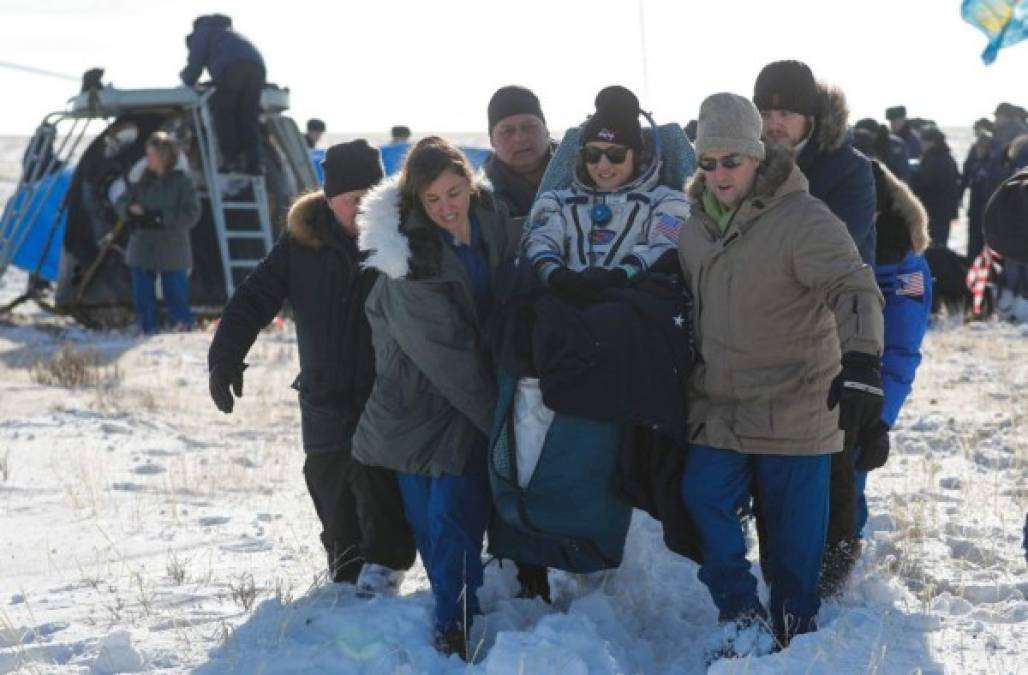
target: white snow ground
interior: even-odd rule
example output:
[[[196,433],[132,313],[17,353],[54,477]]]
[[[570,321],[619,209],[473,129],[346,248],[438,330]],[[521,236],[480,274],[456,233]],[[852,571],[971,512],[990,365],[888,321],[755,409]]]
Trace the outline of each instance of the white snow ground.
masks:
[[[297,366],[291,325],[270,329],[254,345],[243,398],[232,416],[220,415],[208,399],[205,357],[211,333],[171,334],[145,339],[118,332],[89,332],[25,304],[0,324],[0,673],[105,673],[141,671],[219,673],[702,673],[702,648],[715,631],[715,611],[692,563],[665,551],[656,522],[637,513],[620,570],[588,577],[554,573],[555,605],[513,599],[513,570],[490,564],[480,595],[485,614],[475,625],[476,664],[440,657],[431,646],[431,597],[421,564],[408,575],[397,597],[365,601],[324,581],[316,517],[303,485],[298,413],[290,383]],[[868,547],[846,596],[823,607],[820,632],[799,638],[780,655],[714,663],[710,673],[1028,673],[1028,582],[1021,533],[1028,504],[1028,327],[991,323],[935,326],[926,340],[926,360],[897,430],[890,464],[871,475]],[[75,389],[36,384],[30,365],[48,360],[63,345],[95,356],[97,384]],[[25,274],[12,269],[0,281],[0,305],[24,288]]]

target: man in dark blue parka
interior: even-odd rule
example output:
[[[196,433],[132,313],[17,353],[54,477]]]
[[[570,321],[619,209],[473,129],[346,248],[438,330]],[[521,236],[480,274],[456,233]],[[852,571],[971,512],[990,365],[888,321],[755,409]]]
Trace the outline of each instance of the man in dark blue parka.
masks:
[[[219,409],[229,414],[234,406],[233,394],[242,396],[243,361],[261,329],[269,324],[288,299],[294,314],[301,370],[293,385],[299,394],[302,439],[306,454],[304,477],[323,528],[321,538],[328,555],[330,577],[337,582],[357,583],[358,591],[371,594],[396,583],[415,558],[414,540],[403,511],[394,471],[360,464],[351,458],[351,440],[375,379],[374,356],[364,302],[376,278],[375,271],[361,269],[362,256],[357,251],[355,221],[361,196],[383,176],[379,152],[361,140],[329,147],[323,165],[326,177],[324,189],[300,197],[288,212],[287,229],[272,250],[239,287],[226,306],[209,351],[210,393]]]
[[[917,131],[907,118],[907,112],[905,106],[900,105],[892,107],[886,109],[885,114],[892,132],[902,140],[907,146],[908,155],[913,158],[920,158],[923,150],[921,141]]]
[[[222,170],[240,170],[247,173],[262,173],[259,124],[260,100],[266,77],[265,66],[262,56],[251,42],[232,28],[231,18],[220,14],[201,16],[194,20],[192,33],[185,38],[189,52],[187,65],[180,73],[181,81],[188,86],[194,86],[205,67],[213,79],[215,90],[213,101],[215,124],[222,153]]]
[[[848,106],[842,90],[816,81],[808,65],[798,61],[788,60],[769,63],[756,78],[753,99],[763,119],[763,140],[770,144],[791,147],[796,157],[796,163],[808,180],[810,194],[825,203],[835,216],[844,222],[863,262],[873,267],[875,263],[876,234],[874,220],[876,199],[874,177],[869,159],[853,147],[853,138],[848,126]],[[851,540],[857,517],[856,473],[852,465],[856,439],[847,434],[844,451],[834,454],[831,461],[830,510],[833,514],[844,513],[843,517],[832,516],[829,521],[824,569],[831,567],[841,544]],[[759,494],[754,498],[758,533],[765,542]],[[767,573],[766,556],[762,553],[762,565]]]
[[[851,134],[848,129],[848,107],[843,92],[837,88],[817,82],[808,66],[798,61],[779,61],[767,65],[758,76],[754,89],[753,101],[761,112],[764,126],[764,142],[791,147],[796,155],[796,163],[809,181],[809,193],[824,202],[835,215],[844,222],[864,262],[874,265],[875,233],[873,224],[875,203],[874,181],[869,160],[853,147]]]

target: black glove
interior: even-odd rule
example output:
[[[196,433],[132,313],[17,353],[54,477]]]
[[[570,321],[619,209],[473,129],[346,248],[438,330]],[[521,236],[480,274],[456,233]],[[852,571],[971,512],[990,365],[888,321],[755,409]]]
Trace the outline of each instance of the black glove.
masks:
[[[247,366],[246,364],[233,364],[221,363],[213,366],[210,371],[209,378],[209,386],[211,397],[219,410],[227,414],[232,413],[234,405],[233,392],[237,398],[242,398],[243,378],[243,372]]]
[[[594,293],[591,285],[582,273],[562,267],[552,271],[547,280],[548,285],[558,297],[566,301],[579,306],[588,304],[592,300]]]
[[[874,425],[880,418],[884,396],[880,371],[880,360],[877,356],[854,352],[848,352],[842,356],[842,369],[832,382],[828,393],[827,404],[829,411],[839,405],[839,428],[846,432],[846,448],[852,447],[863,430]]]
[[[580,273],[592,290],[594,299],[603,291],[609,288],[622,288],[626,286],[629,280],[627,272],[621,268],[610,269],[599,267],[589,267]]]
[[[156,230],[163,229],[163,221],[162,212],[157,210],[147,210],[140,216],[135,217],[134,221],[137,228],[147,230]]]
[[[864,430],[860,435],[858,443],[859,447],[859,456],[856,463],[856,469],[866,472],[883,467],[888,459],[890,449],[889,426],[879,420],[876,424]]]

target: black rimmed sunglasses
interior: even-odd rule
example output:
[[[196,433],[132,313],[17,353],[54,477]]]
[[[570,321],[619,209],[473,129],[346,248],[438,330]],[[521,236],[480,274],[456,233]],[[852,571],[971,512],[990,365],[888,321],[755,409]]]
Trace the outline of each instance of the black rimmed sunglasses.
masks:
[[[596,164],[600,162],[602,157],[605,155],[611,164],[621,164],[627,159],[627,155],[630,149],[626,146],[614,145],[603,149],[593,146],[587,146],[582,147],[581,154],[584,161],[589,164]]]
[[[713,158],[701,158],[699,161],[700,168],[709,172],[715,171],[719,163],[724,168],[730,170],[736,168],[742,164],[742,156],[733,153],[725,156],[719,159]]]

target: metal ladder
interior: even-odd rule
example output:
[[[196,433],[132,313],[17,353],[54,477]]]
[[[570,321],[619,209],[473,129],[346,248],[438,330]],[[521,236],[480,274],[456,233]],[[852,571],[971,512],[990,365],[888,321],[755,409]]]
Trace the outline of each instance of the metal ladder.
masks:
[[[265,176],[218,172],[218,145],[208,101],[214,90],[208,90],[194,110],[194,120],[211,210],[216,232],[224,277],[227,299],[233,295],[237,286],[237,272],[246,272],[238,278],[243,278],[259,264],[272,248],[272,230]],[[258,227],[229,228],[229,213],[234,211],[255,212]],[[250,198],[235,198],[227,199],[223,191],[228,184],[241,186],[240,192],[245,193],[248,186]],[[260,243],[257,247],[246,245],[247,241]],[[237,251],[245,247],[245,252]]]

